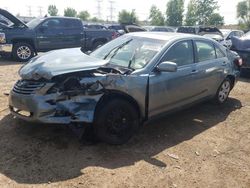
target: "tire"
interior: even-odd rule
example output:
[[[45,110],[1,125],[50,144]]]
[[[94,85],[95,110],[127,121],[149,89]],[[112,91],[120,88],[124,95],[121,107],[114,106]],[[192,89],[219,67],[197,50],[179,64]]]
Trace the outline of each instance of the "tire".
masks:
[[[94,50],[98,48],[98,47],[103,45],[104,44],[106,43],[103,41],[97,41],[95,42],[94,43],[92,49]]]
[[[215,102],[218,104],[222,104],[226,102],[230,93],[231,89],[232,88],[230,79],[226,78],[222,83],[218,89],[215,97]]]
[[[30,44],[21,42],[22,43],[16,43],[14,46],[12,53],[13,58],[17,60],[18,61],[25,62],[31,59],[34,55],[34,50],[32,46]]]
[[[100,140],[106,143],[114,145],[118,145],[126,143],[135,133],[138,130],[139,126],[139,117],[138,113],[135,108],[132,104],[124,100],[120,99],[114,99],[106,103],[100,108],[99,109],[96,115],[94,126],[94,129],[96,137]]]

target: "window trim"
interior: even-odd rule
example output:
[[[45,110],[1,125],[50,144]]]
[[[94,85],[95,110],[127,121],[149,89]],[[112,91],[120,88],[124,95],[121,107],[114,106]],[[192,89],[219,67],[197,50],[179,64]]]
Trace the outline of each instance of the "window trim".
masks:
[[[214,46],[216,58],[217,59],[225,58],[226,56],[226,55],[221,49],[218,45],[214,44]],[[223,55],[223,57],[218,57],[216,48],[218,48],[218,49]]]
[[[199,61],[198,56],[198,49],[196,43],[197,42],[201,42],[209,44],[213,47],[215,54],[215,59],[214,60],[218,59],[216,53],[215,46],[213,45],[215,45],[212,41],[199,39],[195,39],[194,41],[195,51],[196,57],[195,55],[196,63],[200,63],[208,61],[210,61],[213,59],[203,61]]]
[[[192,65],[196,63],[194,48],[194,43],[193,39],[181,39],[183,40],[179,40],[171,44],[165,51],[161,56],[159,59],[159,61],[157,62],[152,70],[153,71],[159,64],[163,62],[162,60],[164,57],[169,51],[172,47],[181,42],[187,42],[185,41],[190,42],[191,42],[192,46],[193,54],[193,63],[179,66],[177,64],[178,68],[178,69],[184,67],[189,66],[187,65]]]
[[[62,26],[60,27],[55,27],[51,29],[60,29],[64,28],[64,19],[60,18],[51,17],[53,18],[49,18],[42,21],[39,25],[39,26],[43,26],[44,23],[50,21],[48,20],[58,19],[62,24]]]

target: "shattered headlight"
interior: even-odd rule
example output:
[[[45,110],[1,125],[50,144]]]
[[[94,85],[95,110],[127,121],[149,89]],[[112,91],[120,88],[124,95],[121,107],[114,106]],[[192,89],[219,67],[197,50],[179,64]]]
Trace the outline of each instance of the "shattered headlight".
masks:
[[[0,33],[0,43],[6,43],[6,40],[5,33]]]
[[[97,82],[87,83],[81,83],[79,78],[71,77],[69,79],[68,77],[65,81],[58,83],[53,86],[48,90],[47,94],[58,93],[63,93],[66,95],[72,95],[85,94],[94,95],[92,94],[97,94],[102,91],[103,91],[103,87],[104,88],[100,82],[96,81]]]

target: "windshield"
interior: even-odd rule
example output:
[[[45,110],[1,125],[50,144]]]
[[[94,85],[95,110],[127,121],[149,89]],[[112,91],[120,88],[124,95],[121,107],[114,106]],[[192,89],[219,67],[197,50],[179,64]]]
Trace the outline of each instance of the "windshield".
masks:
[[[32,20],[26,24],[29,28],[34,28],[41,23],[44,19],[45,18],[37,18]]]
[[[105,59],[109,60],[109,64],[125,67],[127,68],[138,69],[142,68],[147,65],[156,54],[161,50],[163,46],[166,42],[165,40],[161,40],[149,38],[131,36],[127,35],[118,38],[110,42],[91,53],[90,55],[97,58],[106,60]]]

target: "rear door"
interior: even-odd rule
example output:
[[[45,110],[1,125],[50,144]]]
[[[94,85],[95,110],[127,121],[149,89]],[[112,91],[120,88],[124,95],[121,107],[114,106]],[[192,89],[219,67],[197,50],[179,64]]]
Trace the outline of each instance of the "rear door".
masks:
[[[197,88],[195,79],[196,75],[195,63],[194,57],[193,44],[192,40],[184,40],[176,43],[171,47],[167,51],[160,61],[161,62],[167,61],[174,62],[179,66],[177,72],[162,72],[152,71],[149,77],[149,107],[148,111],[149,117],[162,113],[189,103],[195,100],[196,96],[201,94],[199,88]]]
[[[83,30],[83,26],[80,20],[76,19],[72,19],[69,18],[65,19],[64,20],[64,48],[79,47],[83,47],[85,42],[85,35]]]
[[[223,51],[219,49],[220,48],[211,41],[203,40],[195,40],[195,50],[197,59],[196,60],[196,67],[197,73],[196,78],[196,82],[197,86],[203,91],[204,98],[206,96],[214,95],[216,92],[221,82],[223,81],[224,77],[224,71],[229,62],[225,55]]]

